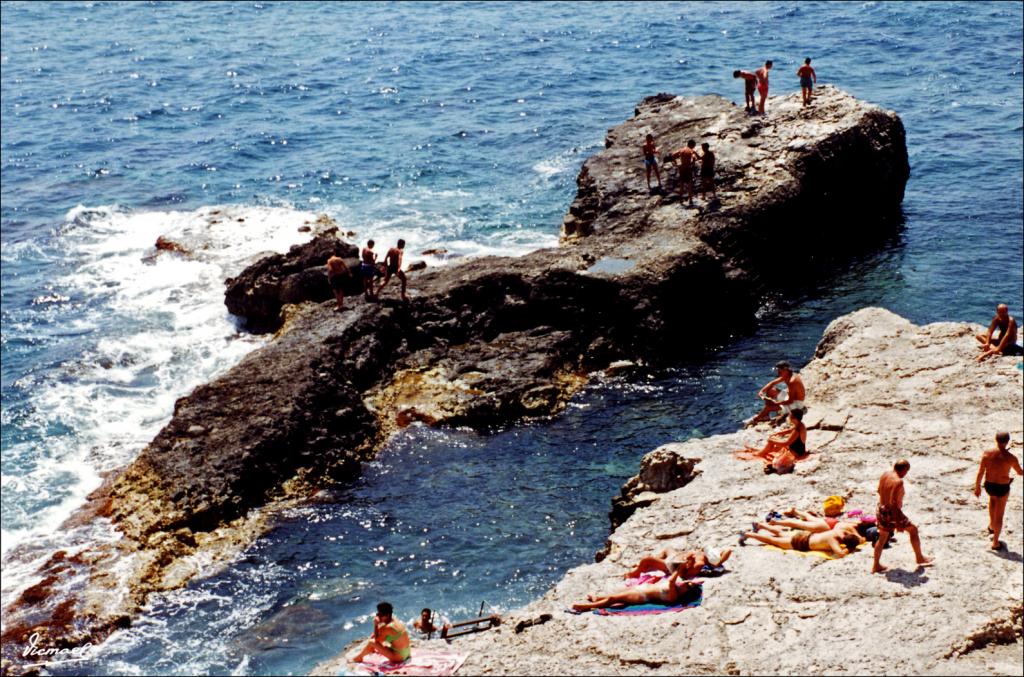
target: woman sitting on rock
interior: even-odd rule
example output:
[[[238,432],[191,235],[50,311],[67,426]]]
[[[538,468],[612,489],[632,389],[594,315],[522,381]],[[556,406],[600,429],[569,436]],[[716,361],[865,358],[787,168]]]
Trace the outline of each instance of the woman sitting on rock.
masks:
[[[659,604],[669,606],[676,605],[687,590],[692,587],[701,584],[680,580],[683,567],[679,567],[669,578],[655,583],[624,588],[599,597],[592,595],[587,596],[588,602],[573,604],[572,608],[576,611],[580,612],[616,606],[627,606],[645,604]]]
[[[738,452],[742,457],[763,459],[765,466],[765,472],[790,472],[795,461],[804,458],[808,455],[806,448],[807,431],[806,426],[802,423],[803,411],[799,409],[793,409],[789,415],[790,427],[771,435],[761,450],[755,450],[751,447]]]
[[[719,550],[715,548],[707,548],[703,551],[679,551],[666,547],[652,555],[641,558],[636,567],[624,574],[623,578],[635,578],[646,572],[657,571],[668,573],[680,569],[682,578],[691,578],[699,575],[707,568],[712,568],[722,565],[731,555],[731,549]]]

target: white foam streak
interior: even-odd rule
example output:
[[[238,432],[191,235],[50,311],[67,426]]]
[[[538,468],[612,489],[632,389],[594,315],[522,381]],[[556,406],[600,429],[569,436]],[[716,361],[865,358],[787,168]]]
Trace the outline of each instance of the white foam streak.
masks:
[[[101,482],[101,473],[126,465],[169,420],[175,400],[234,365],[264,339],[241,334],[223,304],[223,281],[264,251],[281,251],[310,237],[297,228],[316,219],[316,214],[279,207],[223,206],[187,212],[131,212],[112,207],[77,207],[69,212],[55,242],[72,271],[54,277],[56,288],[84,310],[78,318],[50,328],[51,334],[71,336],[82,345],[77,357],[50,368],[42,367],[18,382],[27,391],[29,406],[18,416],[17,425],[32,433],[4,449],[2,552],[4,556],[4,599],[29,580],[39,558],[32,556],[44,543],[53,550],[78,539],[73,533],[59,534],[60,525]],[[184,246],[192,253],[157,252],[154,244],[160,235]],[[30,322],[21,328],[5,326],[5,334],[39,331]],[[4,259],[25,253],[4,246]],[[5,411],[4,426],[13,421]],[[18,558],[7,557],[17,548]]]

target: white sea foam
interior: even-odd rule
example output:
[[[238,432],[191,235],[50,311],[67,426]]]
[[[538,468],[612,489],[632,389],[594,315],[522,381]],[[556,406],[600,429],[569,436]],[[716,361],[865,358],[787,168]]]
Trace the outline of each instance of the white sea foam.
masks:
[[[350,224],[357,244],[362,246],[367,239],[375,239],[377,252],[382,253],[401,237],[406,241],[406,263],[422,259],[431,267],[442,266],[464,257],[492,255],[507,256],[521,256],[537,249],[555,246],[559,242],[557,225],[547,230],[513,223],[500,228],[481,229],[473,220],[473,209],[490,202],[462,189],[434,190],[415,186],[404,194],[387,198],[378,210],[389,215],[385,218],[377,218],[355,213],[344,204],[324,205],[324,211],[343,223]],[[423,250],[445,250],[445,255],[421,255]]]
[[[53,250],[4,245],[3,260],[30,257],[45,264],[65,262],[70,272],[55,277],[47,291],[68,299],[66,309],[61,303],[43,304],[37,312],[48,312],[51,323],[45,329],[30,321],[5,324],[5,335],[62,336],[75,345],[75,357],[31,372],[15,385],[27,394],[28,405],[17,412],[3,411],[4,426],[15,424],[27,433],[4,449],[2,554],[4,559],[3,604],[35,578],[34,570],[54,551],[118,537],[104,520],[70,533],[59,527],[101,482],[104,474],[128,463],[170,419],[175,400],[230,368],[266,339],[241,333],[223,303],[224,280],[267,251],[282,251],[308,237],[297,230],[318,215],[285,207],[257,206],[217,206],[188,211],[139,212],[112,207],[77,207],[71,210],[55,236]],[[434,191],[414,189],[395,202],[388,219],[364,220],[354,227],[357,241],[375,237],[381,249],[401,237],[408,241],[409,260],[423,259],[435,267],[465,256],[516,255],[557,244],[557,234],[515,225],[470,237],[471,220],[463,211],[474,206],[475,195],[464,190]],[[324,208],[346,231],[355,220],[345,207]],[[160,236],[188,248],[188,255],[154,249]],[[443,247],[448,253],[422,257],[420,250]]]
[[[78,354],[62,363],[33,370],[15,385],[26,393],[28,405],[17,412],[4,411],[4,427],[14,423],[27,433],[4,448],[2,550],[4,558],[3,602],[31,579],[33,570],[51,551],[93,538],[115,538],[114,534],[60,532],[60,525],[100,483],[103,473],[127,464],[169,420],[176,399],[228,369],[265,340],[241,333],[223,303],[223,281],[264,251],[281,251],[310,237],[297,229],[318,215],[283,207],[221,206],[188,211],[138,212],[111,207],[77,207],[69,212],[53,244],[72,272],[54,278],[54,291],[70,299],[78,315],[72,320],[62,320],[57,307],[46,330],[25,322],[5,326],[5,336],[71,336]],[[186,255],[154,249],[159,235],[182,244],[193,253]],[[4,259],[27,254],[14,247],[4,247]]]

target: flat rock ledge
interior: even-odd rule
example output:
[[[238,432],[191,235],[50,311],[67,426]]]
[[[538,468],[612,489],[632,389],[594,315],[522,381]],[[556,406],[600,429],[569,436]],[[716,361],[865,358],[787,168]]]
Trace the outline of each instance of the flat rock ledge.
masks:
[[[644,463],[677,471],[664,460],[669,454],[696,468],[683,487],[663,493],[649,491],[650,503],[640,507],[610,535],[602,562],[573,568],[542,599],[511,614],[499,629],[454,642],[452,649],[470,655],[462,670],[467,674],[569,675],[574,674],[1021,674],[1024,661],[1022,638],[1022,482],[1014,482],[1007,509],[1003,538],[1009,549],[999,554],[989,551],[987,498],[976,499],[971,491],[981,452],[993,446],[994,432],[1007,429],[1020,458],[1024,381],[1015,357],[976,364],[975,326],[948,322],[917,326],[884,309],[868,308],[835,320],[824,334],[815,359],[801,371],[808,389],[811,460],[798,464],[794,475],[766,477],[756,463],[733,459],[732,450],[763,441],[767,427],[666,445],[651,453]],[[849,507],[874,512],[878,476],[902,455],[911,461],[905,509],[921,528],[924,550],[937,561],[933,568],[917,569],[905,534],[884,554],[889,573],[872,576],[870,547],[833,562],[737,544],[736,533],[774,508],[819,508],[826,495],[843,495]],[[679,613],[634,617],[573,616],[564,610],[587,595],[617,588],[623,572],[643,555],[665,546],[677,548],[734,547],[725,576],[706,579],[704,605]],[[313,674],[336,674],[343,664],[340,657],[317,666]]]
[[[172,420],[126,469],[113,475],[71,523],[105,520],[123,535],[115,546],[56,553],[40,570],[40,581],[5,610],[4,655],[37,628],[45,640],[74,646],[128,624],[150,592],[179,587],[254,540],[269,507],[309,495],[328,482],[351,479],[394,429],[413,421],[484,428],[558,412],[591,372],[621,360],[668,361],[695,354],[753,322],[762,291],[787,292],[774,270],[780,255],[807,269],[807,282],[842,269],[846,256],[891,235],[899,225],[899,206],[909,171],[903,126],[898,116],[831,87],[821,87],[814,108],[801,108],[798,94],[775,98],[768,118],[752,117],[722,97],[681,98],[663,94],[641,101],[632,118],[608,132],[605,149],[584,162],[559,246],[518,258],[486,257],[410,275],[410,303],[398,303],[396,290],[380,304],[349,298],[350,311],[334,313],[322,267],[328,251],[350,259],[355,251],[328,229],[310,244],[260,262],[228,282],[227,305],[259,331],[276,331],[274,339],[222,376],[177,401]],[[689,137],[710,142],[718,157],[718,200],[688,208],[674,195],[647,192],[638,151],[647,132],[655,133],[663,151],[681,147]],[[714,334],[690,330],[694,316]],[[666,189],[674,189],[672,171],[665,171]]]

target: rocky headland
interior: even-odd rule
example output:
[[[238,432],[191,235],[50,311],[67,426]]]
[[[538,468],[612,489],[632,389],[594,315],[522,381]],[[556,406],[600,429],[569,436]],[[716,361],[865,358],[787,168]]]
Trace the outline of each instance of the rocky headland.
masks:
[[[379,304],[350,297],[346,312],[334,312],[322,265],[328,251],[352,259],[354,248],[329,231],[286,254],[260,261],[227,283],[227,307],[246,318],[253,331],[274,331],[274,339],[225,374],[177,401],[171,421],[128,467],[110,477],[72,521],[108,520],[121,533],[116,545],[56,553],[40,570],[40,580],[5,610],[4,657],[35,629],[52,645],[77,645],[128,624],[150,592],[178,587],[211,570],[211,562],[250,543],[261,530],[266,507],[304,498],[326,483],[353,477],[393,430],[413,421],[484,428],[557,412],[593,371],[624,360],[664,363],[697,353],[752,323],[763,292],[789,290],[836,269],[849,254],[890,236],[900,225],[899,206],[909,171],[903,126],[896,115],[827,86],[820,89],[814,108],[801,108],[798,95],[775,98],[768,118],[752,117],[727,100],[712,95],[691,99],[662,94],[641,101],[632,118],[608,132],[603,150],[584,162],[559,246],[518,258],[485,257],[410,275],[410,303],[397,302],[395,290]],[[718,158],[718,200],[689,207],[676,197],[674,170],[664,171],[667,194],[647,192],[638,151],[647,132],[657,136],[662,153],[682,147],[688,138],[709,142]],[[803,270],[786,280],[778,270]]]
[[[542,599],[509,615],[498,629],[454,641],[450,649],[470,656],[462,669],[468,674],[948,674],[1020,675],[1023,667],[1022,616],[1024,533],[1021,482],[1013,483],[1002,538],[1009,548],[999,553],[989,550],[987,498],[972,495],[979,460],[998,430],[1010,431],[1015,455],[1021,457],[1024,376],[1015,357],[975,363],[977,326],[950,322],[916,326],[884,309],[870,308],[833,320],[819,343],[815,358],[801,371],[807,390],[810,461],[798,463],[794,475],[763,475],[760,464],[734,458],[734,449],[761,444],[770,431],[767,424],[740,432],[666,445],[644,456],[639,474],[624,485],[614,521],[622,520],[594,562],[571,570]],[[736,535],[771,510],[820,509],[825,496],[842,495],[848,506],[874,514],[878,477],[902,456],[910,460],[905,509],[921,530],[924,551],[936,560],[932,568],[918,569],[906,535],[883,553],[888,573],[871,575],[871,545],[834,561],[769,550],[752,542],[739,548]],[[651,616],[617,617],[566,613],[573,602],[621,587],[623,574],[643,556],[666,546],[677,549],[734,548],[723,576],[705,579],[703,605],[680,612]],[[313,674],[337,674],[345,662],[342,656],[317,666]],[[752,411],[759,406],[751,392]]]

